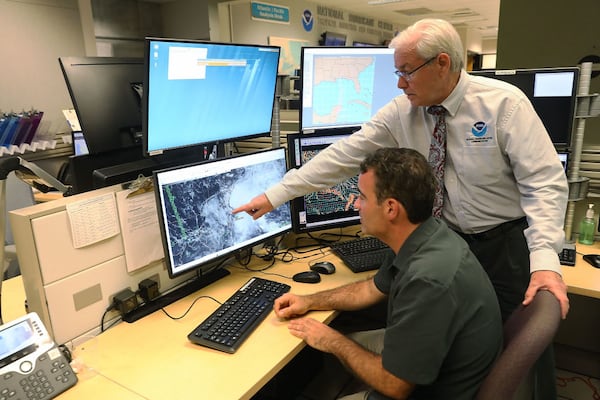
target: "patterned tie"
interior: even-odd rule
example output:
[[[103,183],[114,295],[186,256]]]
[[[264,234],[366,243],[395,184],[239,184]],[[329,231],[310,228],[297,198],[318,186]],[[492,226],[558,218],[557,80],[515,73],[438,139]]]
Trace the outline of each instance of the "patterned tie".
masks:
[[[444,167],[446,151],[446,137],[447,131],[445,119],[446,109],[442,106],[432,106],[428,108],[427,112],[436,116],[436,121],[430,146],[429,159],[429,163],[431,166],[437,182],[434,204],[432,212],[433,216],[437,218],[441,217],[444,195]]]

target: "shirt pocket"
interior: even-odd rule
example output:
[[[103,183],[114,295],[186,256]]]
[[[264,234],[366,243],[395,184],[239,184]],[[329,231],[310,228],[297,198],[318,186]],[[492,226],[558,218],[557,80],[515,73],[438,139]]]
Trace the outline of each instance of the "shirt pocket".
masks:
[[[459,176],[463,178],[465,184],[483,187],[490,185],[496,185],[505,178],[508,168],[507,164],[499,149],[495,146],[478,146],[476,147],[463,147],[462,156],[457,169]]]

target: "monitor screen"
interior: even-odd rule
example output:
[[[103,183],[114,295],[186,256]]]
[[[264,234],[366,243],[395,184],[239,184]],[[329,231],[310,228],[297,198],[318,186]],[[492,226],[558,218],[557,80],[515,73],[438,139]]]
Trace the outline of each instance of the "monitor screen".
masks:
[[[89,154],[89,151],[82,131],[74,131],[72,132],[73,154],[76,156],[86,155]]]
[[[287,170],[285,148],[278,148],[208,161],[202,163],[158,171],[154,173],[155,184],[161,231],[169,275],[173,277],[194,269],[211,269],[222,260],[244,249],[248,248],[291,230],[290,209],[287,203],[254,221],[247,213],[231,214],[232,210],[246,202],[280,180]]]
[[[355,47],[377,47],[377,45],[370,43],[357,41],[353,41],[352,45]]]
[[[304,196],[293,199],[291,203],[293,231],[299,233],[358,224],[360,220],[358,212],[355,208],[354,204],[359,195],[358,186],[358,175],[330,188],[311,193]],[[349,135],[350,134],[329,133],[298,134],[288,135],[287,142],[291,168],[299,168],[322,150],[331,144]]]
[[[370,119],[384,105],[403,92],[397,87],[398,79],[394,72],[394,50],[386,47],[303,47],[301,53],[301,91],[300,127],[302,132],[312,132],[329,129],[338,129],[355,130]]]
[[[144,151],[150,155],[157,155],[169,150],[215,142],[225,142],[270,134],[275,95],[280,47],[260,45],[225,44],[186,40],[146,38],[146,72],[143,127]]]
[[[485,76],[501,80],[517,86],[528,97],[546,128],[555,146],[560,147],[566,147],[570,146],[573,123],[575,114],[576,95],[579,73],[578,67],[561,68],[521,69],[511,70],[494,70],[473,71],[472,74]]]
[[[321,34],[322,40],[318,41],[320,45],[325,46],[345,46],[346,42],[346,35],[341,33],[337,33],[328,31]]]
[[[89,153],[94,154],[104,153],[129,147],[138,147],[141,154],[141,136],[142,122],[141,105],[142,87],[144,76],[144,63],[142,58],[94,57],[60,57],[59,61],[67,86]]]

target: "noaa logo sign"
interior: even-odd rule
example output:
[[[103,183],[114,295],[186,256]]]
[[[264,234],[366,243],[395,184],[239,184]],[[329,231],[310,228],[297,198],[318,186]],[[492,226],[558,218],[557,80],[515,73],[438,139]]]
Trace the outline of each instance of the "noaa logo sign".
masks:
[[[305,31],[309,32],[312,30],[314,21],[312,13],[309,9],[305,9],[302,16],[302,24]]]
[[[471,127],[471,132],[474,136],[479,137],[480,137],[484,136],[487,132],[487,125],[486,123],[482,121],[477,121],[479,122],[474,123],[472,129]]]

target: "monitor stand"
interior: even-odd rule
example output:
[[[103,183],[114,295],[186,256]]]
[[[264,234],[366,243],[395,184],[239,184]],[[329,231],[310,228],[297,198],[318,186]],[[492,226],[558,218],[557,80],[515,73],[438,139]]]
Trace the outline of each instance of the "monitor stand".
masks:
[[[188,295],[193,293],[230,274],[230,272],[222,267],[205,274],[203,274],[192,280],[183,286],[175,290],[162,295],[151,301],[147,302],[123,316],[123,320],[130,323],[134,322]]]

